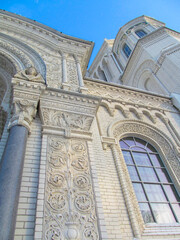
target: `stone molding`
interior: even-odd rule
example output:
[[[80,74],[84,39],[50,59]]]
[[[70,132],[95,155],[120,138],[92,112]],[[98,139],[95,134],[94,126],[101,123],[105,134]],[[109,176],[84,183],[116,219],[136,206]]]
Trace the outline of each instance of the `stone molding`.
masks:
[[[9,29],[8,35],[14,35],[17,37],[15,38],[23,39],[25,33],[28,37],[28,41],[34,44],[39,47],[40,46],[44,48],[51,48],[58,51],[63,49],[63,51],[81,56],[81,63],[83,75],[84,75],[88,64],[89,60],[94,44],[94,43],[66,35],[40,23],[32,21],[32,20],[19,16],[15,14],[0,11],[0,16],[1,28],[4,33]],[[8,27],[7,26],[8,23]]]
[[[133,105],[139,107],[145,107],[150,110],[164,111],[168,111],[177,112],[175,108],[173,106],[171,101],[169,97],[161,97],[154,94],[151,94],[140,91],[136,91],[118,86],[114,86],[103,83],[87,80],[85,80],[85,86],[88,90],[88,94],[95,96],[100,96],[107,102],[118,102],[125,106],[126,105]]]
[[[40,115],[43,125],[43,131],[47,131],[49,132],[51,128],[55,132],[56,130],[58,135],[60,132],[65,136],[69,138],[72,137],[72,134],[80,136],[80,135],[85,136],[85,135],[90,136],[91,134],[89,135],[92,122],[95,116],[101,100],[101,98],[94,97],[88,96],[88,97],[84,95],[71,92],[71,94],[65,91],[61,90],[56,91],[46,90],[41,97],[40,102]]]
[[[19,59],[21,62],[21,64],[17,70],[17,71],[26,68],[33,66],[38,70],[45,80],[46,74],[46,67],[42,59],[36,51],[29,46],[15,38],[2,33],[0,33],[0,47],[3,53],[5,50],[6,52],[5,56],[6,55],[12,55],[11,57],[12,59],[16,59],[15,61],[17,62],[16,65],[18,64],[19,66]]]

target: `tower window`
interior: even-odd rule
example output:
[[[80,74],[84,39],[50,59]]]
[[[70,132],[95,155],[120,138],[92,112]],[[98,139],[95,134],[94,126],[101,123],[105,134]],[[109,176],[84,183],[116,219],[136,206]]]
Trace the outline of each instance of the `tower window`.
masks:
[[[145,223],[169,223],[180,222],[180,199],[176,190],[160,157],[158,153],[154,147],[147,142],[141,139],[134,137],[127,137],[120,140],[120,144],[123,154],[129,173],[139,205],[143,218]]]
[[[129,55],[130,57],[131,51],[131,50],[127,44],[124,44],[123,49],[123,51],[128,59]]]
[[[146,35],[148,34],[143,30],[141,29],[142,30],[138,30],[135,32],[138,37],[141,38],[145,36]]]

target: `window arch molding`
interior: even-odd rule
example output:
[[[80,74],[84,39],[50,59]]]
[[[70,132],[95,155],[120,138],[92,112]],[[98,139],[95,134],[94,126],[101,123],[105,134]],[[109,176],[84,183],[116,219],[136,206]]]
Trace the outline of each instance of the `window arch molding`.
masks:
[[[175,173],[175,176],[173,180],[178,184],[180,184],[179,180],[177,179],[180,179],[180,164],[178,160],[178,157],[176,153],[177,152],[176,148],[169,137],[166,135],[159,129],[147,123],[137,120],[133,120],[117,121],[116,119],[116,121],[112,123],[108,130],[108,135],[112,137],[115,137],[118,142],[121,138],[132,136],[133,135],[134,137],[141,138],[148,142],[156,148],[162,158],[165,165],[173,176],[174,176]]]
[[[142,234],[144,229],[144,222],[139,208],[138,203],[132,184],[124,158],[119,144],[119,140],[123,138],[132,136],[143,139],[148,142],[154,147],[155,147],[161,158],[178,191],[180,192],[179,184],[180,174],[180,165],[177,154],[175,152],[175,147],[169,137],[161,131],[155,127],[149,124],[137,120],[129,120],[119,121],[115,120],[109,127],[108,132],[108,136],[115,139],[116,144],[110,144],[118,175],[122,189],[130,219],[135,237],[139,238]]]

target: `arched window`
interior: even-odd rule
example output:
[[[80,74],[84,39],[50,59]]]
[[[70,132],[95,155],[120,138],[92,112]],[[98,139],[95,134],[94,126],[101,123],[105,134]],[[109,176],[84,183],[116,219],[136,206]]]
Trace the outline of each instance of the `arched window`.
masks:
[[[120,144],[123,154],[129,173],[139,205],[143,218],[145,223],[169,223],[180,222],[180,199],[176,190],[160,157],[157,151],[152,145],[145,141],[141,139],[134,137],[127,137],[120,140]]]
[[[140,38],[144,37],[144,36],[148,34],[143,30],[142,29],[140,30],[135,31],[136,35]]]
[[[130,54],[131,54],[131,50],[127,44],[124,44],[123,48],[123,52],[124,52],[127,58],[129,58]]]

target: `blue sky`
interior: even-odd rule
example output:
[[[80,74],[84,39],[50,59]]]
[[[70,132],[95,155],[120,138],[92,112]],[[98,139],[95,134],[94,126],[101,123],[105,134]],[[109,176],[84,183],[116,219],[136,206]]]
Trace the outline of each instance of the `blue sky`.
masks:
[[[15,13],[37,21],[53,28],[65,34],[95,42],[95,46],[93,52],[90,62],[91,63],[103,43],[104,38],[110,39],[114,39],[120,27],[129,21],[141,15],[146,15],[166,23],[166,26],[172,29],[180,32],[180,0],[110,0],[50,0],[15,0],[17,1],[7,0],[0,4],[1,9]]]

